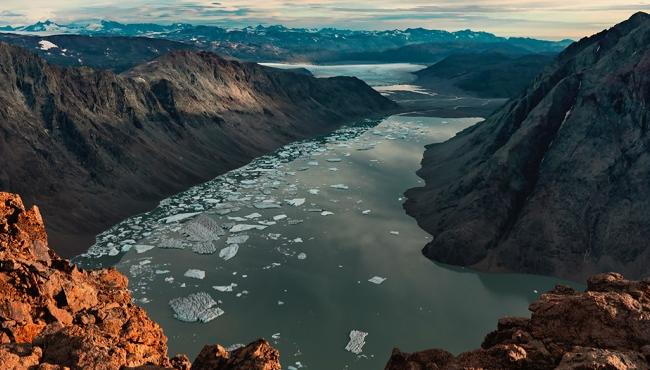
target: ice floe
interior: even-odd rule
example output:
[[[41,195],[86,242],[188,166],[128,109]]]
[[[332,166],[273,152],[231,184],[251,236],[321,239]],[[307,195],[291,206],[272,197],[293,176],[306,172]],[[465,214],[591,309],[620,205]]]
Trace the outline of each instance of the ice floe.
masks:
[[[197,292],[184,297],[175,298],[169,301],[169,304],[174,312],[174,317],[180,321],[191,322],[201,321],[202,322],[208,322],[224,314],[224,311],[216,306],[217,302],[206,292]]]
[[[219,257],[225,260],[226,261],[236,256],[237,253],[239,249],[239,245],[237,244],[230,244],[229,246],[222,249],[219,253]]]
[[[168,223],[172,223],[181,221],[198,215],[202,213],[200,212],[193,212],[191,213],[183,213],[174,215],[161,219],[161,222]]]
[[[367,332],[360,331],[356,330],[352,330],[349,334],[349,342],[344,349],[357,355],[362,353],[363,346],[365,345],[365,339],[368,334]]]
[[[205,271],[197,269],[188,269],[184,274],[185,278],[186,277],[197,279],[204,279],[206,274]]]
[[[388,278],[378,277],[380,276],[375,276],[367,280],[370,282],[378,285],[383,283]]]
[[[300,206],[304,204],[306,200],[305,198],[297,198],[295,199],[291,199],[285,200],[287,203],[293,206],[297,206],[296,207]]]
[[[258,230],[264,230],[267,226],[260,225],[242,224],[238,224],[234,226],[228,230],[232,233],[235,233],[253,230],[255,229]]]

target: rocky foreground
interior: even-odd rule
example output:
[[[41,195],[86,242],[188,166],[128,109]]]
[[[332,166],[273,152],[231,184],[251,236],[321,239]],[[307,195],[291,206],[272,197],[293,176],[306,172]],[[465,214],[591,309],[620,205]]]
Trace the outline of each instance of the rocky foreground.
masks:
[[[408,191],[407,211],[435,238],[423,249],[425,255],[439,262],[467,266],[486,271],[513,271],[558,276],[581,281],[596,273],[616,270],[634,279],[650,275],[650,137],[648,127],[650,114],[650,14],[639,13],[619,25],[571,45],[540,75],[532,82],[527,91],[483,122],[463,131],[450,141],[427,147],[419,174],[427,181],[425,187]]]
[[[542,370],[548,369],[581,370],[609,369],[615,370],[650,369],[650,279],[639,281],[625,280],[621,274],[609,273],[591,277],[586,292],[577,292],[570,288],[559,286],[542,296],[530,306],[531,318],[504,318],[499,321],[497,330],[487,335],[480,349],[455,356],[445,350],[435,349],[409,354],[395,349],[385,370],[519,369]]]
[[[133,304],[127,285],[127,278],[114,269],[83,271],[56,255],[49,247],[43,221],[37,207],[26,210],[20,197],[7,193],[0,193],[0,366],[3,370],[36,369],[117,369],[130,368],[155,369],[173,369],[280,370],[279,353],[265,341],[259,340],[245,347],[229,352],[219,345],[206,345],[192,364],[184,354],[169,358],[167,352],[167,339],[159,325],[149,319],[144,310]]]

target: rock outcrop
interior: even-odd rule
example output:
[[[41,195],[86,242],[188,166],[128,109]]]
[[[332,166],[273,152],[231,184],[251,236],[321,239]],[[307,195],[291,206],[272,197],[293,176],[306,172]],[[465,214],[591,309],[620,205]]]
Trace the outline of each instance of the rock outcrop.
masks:
[[[42,369],[113,369],[145,367],[149,369],[171,368],[181,370],[190,368],[190,362],[185,356],[167,357],[167,339],[159,325],[149,319],[144,310],[132,303],[132,298],[128,290],[126,277],[114,269],[83,271],[56,255],[48,246],[47,234],[38,208],[25,209],[19,196],[0,192],[0,366],[3,370]],[[273,370],[280,369],[278,352],[265,341],[260,340],[248,346],[229,353],[219,346],[206,347],[194,364],[194,369],[255,370]],[[210,354],[208,348],[218,348]]]
[[[255,64],[226,60],[207,52],[176,51],[121,74],[84,68],[64,68],[48,64],[25,50],[0,42],[0,190],[21,194],[27,203],[41,205],[53,246],[65,257],[84,252],[94,241],[95,235],[127,216],[150,209],[165,197],[212,178],[292,141],[332,131],[344,123],[389,112],[397,106],[357,78],[341,77],[319,79],[303,74],[280,71]]]
[[[553,290],[544,294],[530,306],[531,318],[504,318],[499,321],[497,330],[487,335],[480,349],[455,356],[444,350],[435,349],[409,354],[395,348],[385,370],[470,369],[526,369],[535,370],[558,369],[574,369],[591,370],[602,369],[623,370],[650,369],[650,280],[638,281],[625,280],[621,274],[609,273],[590,277],[586,292],[577,292],[568,287],[558,286]]]
[[[447,142],[427,147],[419,174],[427,181],[425,187],[408,191],[406,209],[434,238],[423,251],[429,258],[448,264],[462,265],[489,271],[512,271],[545,274],[580,280],[599,272],[618,271],[634,278],[650,275],[650,139],[648,127],[650,113],[650,14],[639,13],[619,25],[571,45],[532,84],[523,95],[513,100],[485,121],[465,130]]]

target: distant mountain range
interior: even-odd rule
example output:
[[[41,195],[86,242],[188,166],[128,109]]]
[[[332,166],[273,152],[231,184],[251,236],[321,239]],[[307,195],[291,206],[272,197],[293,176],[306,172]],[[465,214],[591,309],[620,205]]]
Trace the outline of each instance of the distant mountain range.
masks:
[[[92,36],[133,36],[163,39],[184,43],[200,49],[213,51],[223,55],[251,61],[277,61],[332,62],[348,60],[371,61],[410,61],[408,49],[398,52],[400,48],[420,44],[428,44],[435,49],[445,49],[452,45],[456,46],[465,44],[471,47],[478,45],[494,45],[501,49],[514,49],[513,52],[558,53],[571,43],[571,40],[549,41],[526,38],[503,38],[490,33],[467,30],[452,32],[419,28],[400,30],[372,31],[361,31],[326,28],[321,29],[289,28],[282,26],[260,26],[237,29],[212,26],[179,23],[170,25],[148,24],[126,24],[105,20],[94,22],[59,24],[49,20],[25,26],[8,26],[0,27],[0,32],[45,35],[72,34]],[[428,53],[420,51],[418,62],[433,62],[441,59],[440,52]],[[387,51],[386,55],[373,54]]]

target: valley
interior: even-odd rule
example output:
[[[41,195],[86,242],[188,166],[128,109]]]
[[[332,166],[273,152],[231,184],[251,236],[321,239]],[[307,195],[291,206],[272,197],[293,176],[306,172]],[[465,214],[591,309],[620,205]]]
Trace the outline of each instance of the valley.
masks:
[[[31,23],[22,11],[0,11],[0,367],[16,370],[55,369],[227,370],[336,369],[360,370],[487,369],[636,370],[650,367],[649,202],[650,15],[641,13],[586,38],[587,15],[621,12],[638,6],[591,7],[577,24],[574,5],[562,7],[562,20],[536,19],[557,11],[541,4],[461,6],[364,3],[354,7],[310,3],[296,13],[285,4],[165,4],[65,6],[52,2],[52,12],[69,11],[60,21],[45,20],[42,14]],[[487,18],[486,29],[499,30],[520,27],[555,36],[548,40],[464,29]],[[322,26],[313,14],[347,14],[343,27]],[[454,27],[412,27],[461,16]],[[258,20],[278,16],[299,16],[285,26]],[[134,15],[110,21],[100,15],[107,9]],[[246,18],[260,25],[241,25]],[[566,35],[583,37],[573,43]]]

